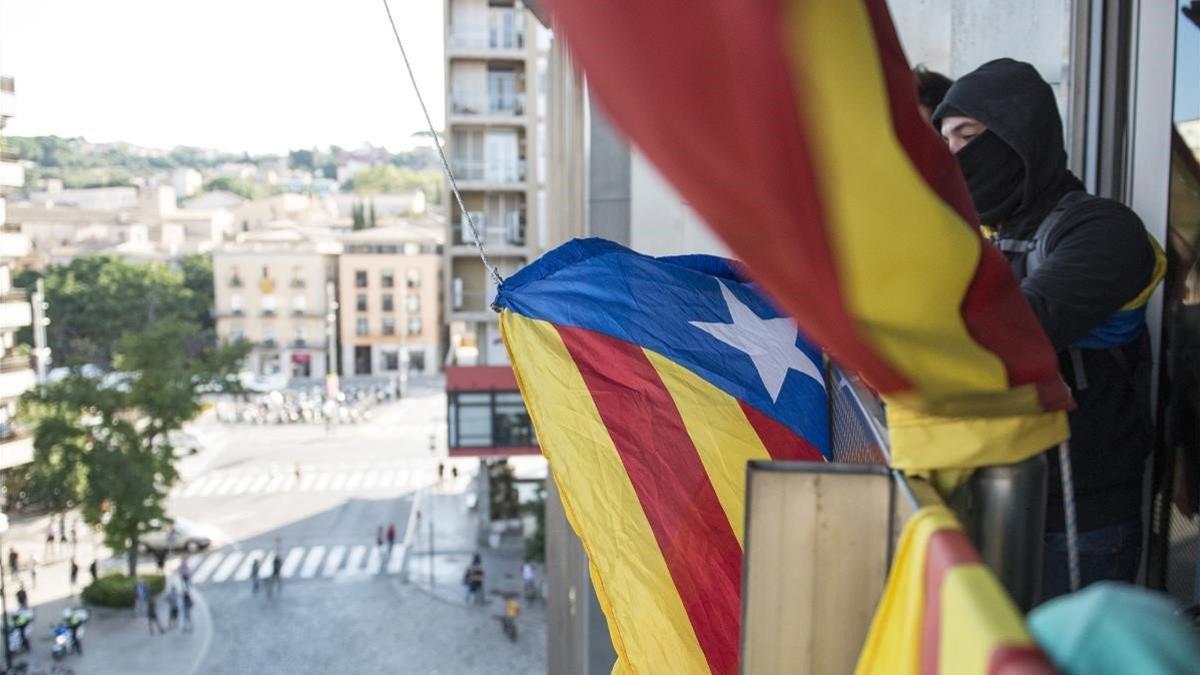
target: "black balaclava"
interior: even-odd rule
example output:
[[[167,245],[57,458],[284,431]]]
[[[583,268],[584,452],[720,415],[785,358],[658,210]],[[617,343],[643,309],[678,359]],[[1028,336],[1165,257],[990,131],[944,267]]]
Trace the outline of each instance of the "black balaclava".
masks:
[[[992,131],[985,131],[962,148],[956,156],[982,224],[992,226],[1008,218],[1023,201],[1025,171],[1024,162],[1012,147]]]

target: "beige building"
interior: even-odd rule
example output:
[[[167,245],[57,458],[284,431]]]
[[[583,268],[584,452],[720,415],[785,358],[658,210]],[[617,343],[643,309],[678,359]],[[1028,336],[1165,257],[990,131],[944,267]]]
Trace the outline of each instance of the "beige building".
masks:
[[[446,0],[446,133],[449,157],[465,204],[494,263],[506,277],[537,255],[538,168],[537,163],[537,23],[521,2],[510,0]],[[497,289],[475,251],[465,214],[447,192],[448,215],[445,254],[445,308],[453,346],[452,360],[462,365],[504,364],[508,360],[499,344],[496,317],[488,307]]]
[[[336,280],[337,255],[342,247],[328,230],[294,228],[241,236],[239,240],[216,251],[213,256],[215,312],[218,337],[228,341],[244,339],[254,344],[246,366],[257,375],[302,380],[322,378],[330,371],[329,357],[337,348],[328,341],[334,337],[327,286]]]
[[[409,372],[435,373],[440,365],[442,236],[439,231],[406,223],[357,231],[342,237],[343,252],[339,259],[339,312],[342,374],[344,378],[398,377],[407,362]]]

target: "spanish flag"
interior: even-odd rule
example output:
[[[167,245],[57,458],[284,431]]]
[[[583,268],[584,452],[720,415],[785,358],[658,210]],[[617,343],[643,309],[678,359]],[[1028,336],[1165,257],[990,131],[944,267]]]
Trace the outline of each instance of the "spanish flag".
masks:
[[[593,581],[608,620],[621,671],[647,673],[734,673],[738,670],[746,462],[759,459],[824,461],[831,447],[825,371],[820,353],[803,338],[793,320],[782,315],[728,260],[707,256],[650,258],[604,240],[570,241],[507,279],[499,289],[500,326],[517,380],[570,521],[588,553]]]
[[[931,506],[921,509],[910,518],[901,536],[887,585],[858,664],[855,675],[1051,675],[1055,671],[1026,628],[1020,612],[980,558],[949,509]]]
[[[723,239],[762,288],[833,360],[863,376],[887,401],[893,467],[912,470],[960,468],[1019,461],[1066,439],[1066,412],[1073,405],[1050,346],[999,251],[985,242],[959,169],[941,139],[918,112],[914,80],[901,49],[884,0],[547,0],[553,26],[582,68],[594,98]]]

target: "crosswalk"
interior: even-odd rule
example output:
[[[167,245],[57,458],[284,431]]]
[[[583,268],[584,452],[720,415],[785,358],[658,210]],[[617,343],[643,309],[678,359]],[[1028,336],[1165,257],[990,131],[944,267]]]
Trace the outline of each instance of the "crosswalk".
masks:
[[[298,473],[294,467],[232,469],[212,471],[176,486],[171,495],[178,498],[230,497],[235,496],[295,492],[339,492],[354,493],[377,492],[409,492],[432,484],[436,479],[436,469],[423,465],[376,464],[344,462],[300,465]]]
[[[284,552],[280,575],[284,579],[303,579],[360,577],[364,579],[382,575],[397,575],[402,570],[406,548],[398,543],[389,555],[385,548],[370,545],[294,546]],[[257,566],[259,577],[263,579],[271,577],[274,549],[223,549],[189,557],[188,566],[192,570],[191,581],[195,584],[206,585],[249,581]]]

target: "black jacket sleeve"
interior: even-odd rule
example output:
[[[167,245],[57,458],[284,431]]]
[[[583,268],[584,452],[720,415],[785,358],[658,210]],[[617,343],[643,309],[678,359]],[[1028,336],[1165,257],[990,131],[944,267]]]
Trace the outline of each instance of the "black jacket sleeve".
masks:
[[[1037,269],[1021,281],[1021,288],[1057,352],[1086,335],[1141,292],[1151,280],[1155,262],[1154,253],[1142,223],[1132,211],[1117,202],[1098,199],[1071,206],[1063,215],[1047,243],[1048,254]]]

